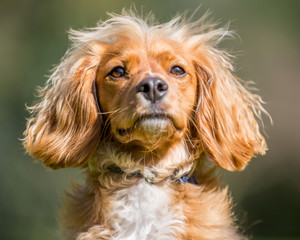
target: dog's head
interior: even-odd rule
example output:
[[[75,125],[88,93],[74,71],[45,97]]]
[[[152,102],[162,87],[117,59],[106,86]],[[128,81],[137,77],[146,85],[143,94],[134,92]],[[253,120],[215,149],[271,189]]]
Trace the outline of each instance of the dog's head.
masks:
[[[124,38],[120,38],[104,50],[97,73],[97,83],[99,100],[102,112],[107,113],[107,118],[110,124],[111,129],[111,133],[116,140],[122,143],[127,143],[131,142],[146,148],[155,148],[160,147],[162,143],[171,142],[183,138],[188,129],[188,125],[190,120],[194,114],[193,110],[197,101],[197,79],[192,59],[190,57],[190,50],[183,47],[181,43],[149,32],[145,32],[137,36],[132,36]]]
[[[25,144],[28,151],[39,159],[44,159],[44,163],[53,168],[84,165],[95,153],[100,141],[113,141],[126,145],[131,149],[135,147],[151,150],[169,147],[176,143],[186,141],[192,151],[203,152],[219,166],[229,170],[241,170],[255,154],[263,154],[266,149],[265,140],[259,131],[259,127],[255,118],[260,116],[262,110],[260,97],[249,92],[232,74],[232,67],[228,54],[216,48],[216,43],[228,33],[225,29],[210,30],[210,26],[200,21],[188,24],[178,18],[162,25],[152,25],[132,15],[113,15],[112,18],[89,31],[84,32],[72,31],[73,45],[51,76],[45,88],[40,91],[41,101],[31,108],[32,115],[25,132]]]

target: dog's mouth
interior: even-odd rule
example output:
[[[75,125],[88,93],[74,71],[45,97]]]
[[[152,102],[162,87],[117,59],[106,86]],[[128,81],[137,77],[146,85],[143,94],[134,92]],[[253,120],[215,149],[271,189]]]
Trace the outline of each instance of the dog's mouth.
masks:
[[[155,114],[148,114],[142,115],[138,117],[137,118],[131,128],[117,128],[117,134],[121,137],[131,136],[134,132],[143,132],[143,135],[147,135],[149,138],[151,135],[155,136],[169,132],[171,128],[172,129],[175,130],[179,132],[182,130],[176,126],[172,117],[167,114],[163,113],[157,113]]]

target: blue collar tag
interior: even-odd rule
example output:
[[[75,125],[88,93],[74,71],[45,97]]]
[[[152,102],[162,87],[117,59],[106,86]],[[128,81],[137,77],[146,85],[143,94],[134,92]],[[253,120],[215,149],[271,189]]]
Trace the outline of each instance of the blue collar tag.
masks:
[[[180,179],[181,182],[185,184],[188,183],[197,184],[197,183],[193,176],[192,176],[188,178],[184,176],[183,175]]]

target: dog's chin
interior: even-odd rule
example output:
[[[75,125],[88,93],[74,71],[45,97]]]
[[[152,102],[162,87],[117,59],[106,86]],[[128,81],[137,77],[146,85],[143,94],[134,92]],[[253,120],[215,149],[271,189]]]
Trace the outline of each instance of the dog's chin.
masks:
[[[124,129],[125,128],[117,128],[114,135],[119,142],[125,143],[134,142],[145,147],[153,148],[160,144],[164,142],[169,141],[175,140],[181,137],[183,132],[181,128],[176,127],[172,119],[167,117],[155,116],[146,116],[136,121],[132,127]]]

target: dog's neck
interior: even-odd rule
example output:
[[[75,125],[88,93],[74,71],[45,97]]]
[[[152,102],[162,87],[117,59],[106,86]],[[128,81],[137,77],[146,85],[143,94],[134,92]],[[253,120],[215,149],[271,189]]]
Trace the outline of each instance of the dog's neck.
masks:
[[[134,151],[134,153],[130,151],[126,151],[115,143],[110,143],[100,144],[96,157],[89,161],[89,167],[90,173],[98,178],[101,183],[103,179],[103,183],[108,182],[119,182],[130,181],[139,178],[143,178],[148,182],[154,184],[164,181],[176,181],[184,177],[188,177],[193,168],[193,159],[189,152],[188,148],[184,142],[177,142],[164,151],[157,152],[140,152]]]

